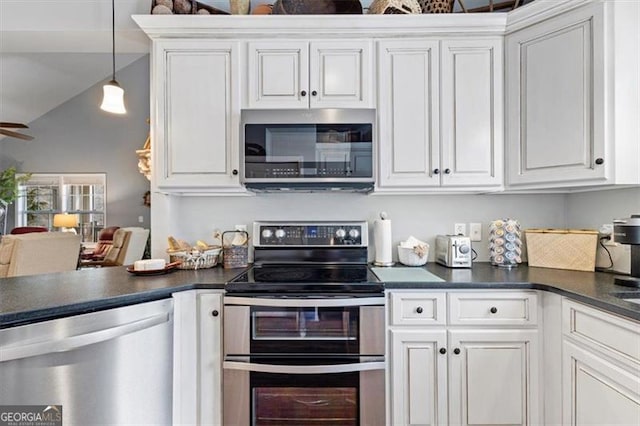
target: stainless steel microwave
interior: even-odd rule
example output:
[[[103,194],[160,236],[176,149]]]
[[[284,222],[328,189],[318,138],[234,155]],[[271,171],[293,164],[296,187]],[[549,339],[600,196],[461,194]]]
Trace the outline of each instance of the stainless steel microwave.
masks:
[[[367,192],[374,188],[373,159],[375,109],[319,109],[315,110],[243,110],[241,116],[241,179],[247,188],[258,191],[311,191],[346,190]]]

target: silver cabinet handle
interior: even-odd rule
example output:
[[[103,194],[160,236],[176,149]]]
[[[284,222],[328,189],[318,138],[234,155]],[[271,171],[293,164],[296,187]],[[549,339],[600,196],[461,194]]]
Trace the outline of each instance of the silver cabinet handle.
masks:
[[[169,321],[169,313],[163,313],[151,317],[110,328],[103,329],[98,331],[68,337],[58,340],[52,340],[12,347],[0,347],[0,362],[22,359],[51,353],[62,352],[66,352],[83,347],[113,339],[158,325]]]
[[[367,306],[384,305],[384,298],[380,297],[358,298],[359,297],[349,298],[322,299],[306,298],[269,298],[225,296],[224,301],[225,305],[259,306],[276,307],[334,307],[357,306]]]
[[[377,361],[356,363],[344,364],[322,365],[279,365],[232,361],[224,361],[223,366],[224,369],[269,373],[280,374],[323,374],[381,370],[385,369],[385,361]]]

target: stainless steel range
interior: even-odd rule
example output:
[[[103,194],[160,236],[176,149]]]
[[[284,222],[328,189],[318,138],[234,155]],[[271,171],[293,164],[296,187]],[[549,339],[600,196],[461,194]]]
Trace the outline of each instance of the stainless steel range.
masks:
[[[367,268],[367,242],[368,230],[366,222],[256,222],[254,226],[255,263],[253,267],[227,284],[224,311],[224,422],[228,425],[385,425],[384,369],[384,307],[383,286]]]

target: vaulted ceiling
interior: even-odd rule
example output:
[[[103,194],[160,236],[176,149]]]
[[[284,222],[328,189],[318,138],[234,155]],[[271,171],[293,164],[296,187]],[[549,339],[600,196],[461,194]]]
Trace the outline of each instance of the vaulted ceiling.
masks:
[[[67,100],[109,77],[111,73],[111,0],[0,0],[0,121],[12,121],[29,123]],[[149,52],[149,40],[130,17],[135,14],[146,14],[150,12],[152,0],[115,0],[116,18],[116,65],[119,70]],[[229,0],[198,0],[203,3],[225,10],[229,10]],[[468,7],[487,4],[489,0],[463,0]],[[272,3],[276,0],[252,0],[252,4]],[[361,0],[362,6],[367,7],[372,0]],[[456,10],[460,6],[456,0]]]

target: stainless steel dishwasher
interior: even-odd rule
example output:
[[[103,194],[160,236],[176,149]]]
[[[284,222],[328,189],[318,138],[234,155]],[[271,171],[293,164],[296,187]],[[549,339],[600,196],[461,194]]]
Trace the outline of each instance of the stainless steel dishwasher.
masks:
[[[62,405],[63,425],[130,424],[170,424],[172,416],[172,360],[173,300],[167,299],[47,321],[0,330],[0,405]]]

